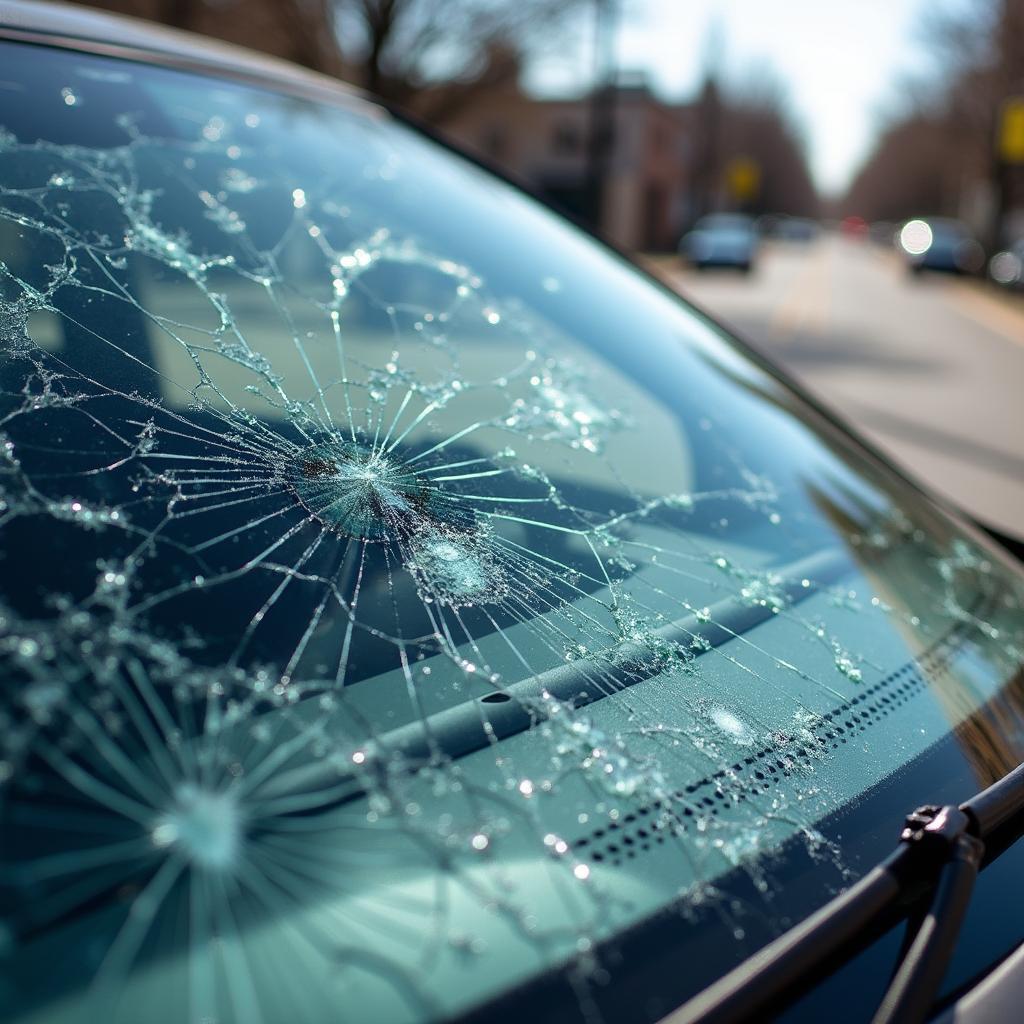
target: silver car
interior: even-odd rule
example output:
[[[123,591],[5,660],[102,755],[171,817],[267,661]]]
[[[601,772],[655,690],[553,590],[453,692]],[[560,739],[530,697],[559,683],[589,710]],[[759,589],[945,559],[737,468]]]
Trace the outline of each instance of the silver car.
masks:
[[[719,213],[707,216],[699,220],[692,231],[685,236],[680,243],[680,253],[697,269],[717,268],[729,268],[748,273],[754,268],[759,241],[758,233],[753,218],[742,214]]]

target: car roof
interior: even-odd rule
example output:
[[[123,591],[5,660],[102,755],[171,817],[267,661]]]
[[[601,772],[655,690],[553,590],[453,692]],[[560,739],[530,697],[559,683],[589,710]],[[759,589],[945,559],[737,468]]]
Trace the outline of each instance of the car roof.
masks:
[[[94,10],[83,6],[34,0],[0,0],[0,39],[61,46],[102,54],[151,61],[162,65],[221,74],[300,92],[337,103],[347,100],[366,110],[367,106],[384,110],[369,97],[351,85],[284,60],[255,52],[239,46],[155,24],[138,18]]]
[[[970,235],[969,229],[963,222],[953,218],[943,217],[928,217],[927,222],[933,230],[938,233],[965,235]]]
[[[720,212],[706,215],[697,223],[701,226],[707,227],[738,228],[746,229],[753,227],[753,219],[748,215],[740,213]]]

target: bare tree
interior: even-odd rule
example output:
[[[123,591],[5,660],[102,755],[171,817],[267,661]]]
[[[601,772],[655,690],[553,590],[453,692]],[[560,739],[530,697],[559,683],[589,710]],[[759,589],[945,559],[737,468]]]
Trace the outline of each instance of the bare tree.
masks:
[[[977,224],[992,245],[999,242],[1011,208],[1024,208],[1024,175],[1021,168],[999,163],[996,142],[1002,107],[1007,98],[1024,94],[1024,0],[987,0],[960,14],[931,14],[922,34],[939,70],[933,78],[914,88],[915,100],[889,121],[875,148],[856,177],[845,202],[845,208],[871,218],[895,219],[922,213],[959,213],[966,195],[986,186],[991,196],[989,224]]]
[[[140,17],[257,49],[354,82],[371,92],[435,122],[445,121],[494,90],[517,80],[526,56],[565,37],[574,17],[588,0],[81,0],[92,6]]]
[[[440,123],[456,115],[474,98],[515,81],[520,73],[524,56],[561,39],[583,0],[337,0],[339,32],[342,49],[350,66],[356,70],[355,80],[373,93],[414,110],[429,120]]]
[[[329,74],[340,75],[344,70],[336,29],[336,0],[80,0],[90,6],[142,18],[252,48]]]
[[[746,205],[751,212],[812,216],[818,213],[818,199],[807,161],[806,143],[785,84],[771,66],[762,64],[750,68],[744,80],[730,91],[723,120],[723,142],[727,153],[752,159],[759,169],[760,181],[757,196]]]
[[[949,126],[943,118],[922,113],[905,116],[894,123],[883,133],[870,156],[856,175],[842,204],[844,212],[860,215],[870,220],[897,221],[924,214],[956,215],[960,168],[951,164]]]
[[[815,216],[820,203],[808,166],[805,143],[783,81],[766,65],[751,69],[742,84],[723,87],[718,80],[718,68],[711,63],[694,107],[694,132],[691,177],[694,200],[693,218],[714,209],[740,206],[747,212]],[[737,161],[755,166],[758,179],[755,189],[746,197],[729,196],[726,182],[728,168]]]

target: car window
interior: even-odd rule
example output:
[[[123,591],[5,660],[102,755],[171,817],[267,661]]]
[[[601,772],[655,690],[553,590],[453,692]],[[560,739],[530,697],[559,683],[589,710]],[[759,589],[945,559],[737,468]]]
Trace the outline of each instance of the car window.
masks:
[[[0,783],[0,992],[12,1021],[442,1019],[510,997],[553,968],[570,981],[581,1020],[604,989],[640,987],[643,1018],[652,1018],[825,898],[891,844],[887,830],[837,842],[822,823],[951,738],[983,780],[1020,761],[1021,576],[974,535],[872,457],[697,313],[528,198],[364,102],[341,95],[336,106],[214,78],[46,48],[4,44],[0,105]],[[652,981],[616,941],[669,911],[705,946],[681,970]]]

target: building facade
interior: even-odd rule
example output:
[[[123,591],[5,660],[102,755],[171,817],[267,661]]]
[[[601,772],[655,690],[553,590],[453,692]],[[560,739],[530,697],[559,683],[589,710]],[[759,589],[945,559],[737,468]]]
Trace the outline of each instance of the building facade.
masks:
[[[688,215],[687,184],[689,107],[668,105],[657,99],[643,83],[619,85],[604,96],[607,112],[603,121],[606,141],[596,202],[599,211],[596,228],[613,242],[630,250],[668,250],[676,246]],[[593,129],[599,116],[593,97],[552,100],[530,98],[515,87],[488,97],[445,125],[445,132],[468,150],[489,159],[566,210],[588,220],[595,201]]]

